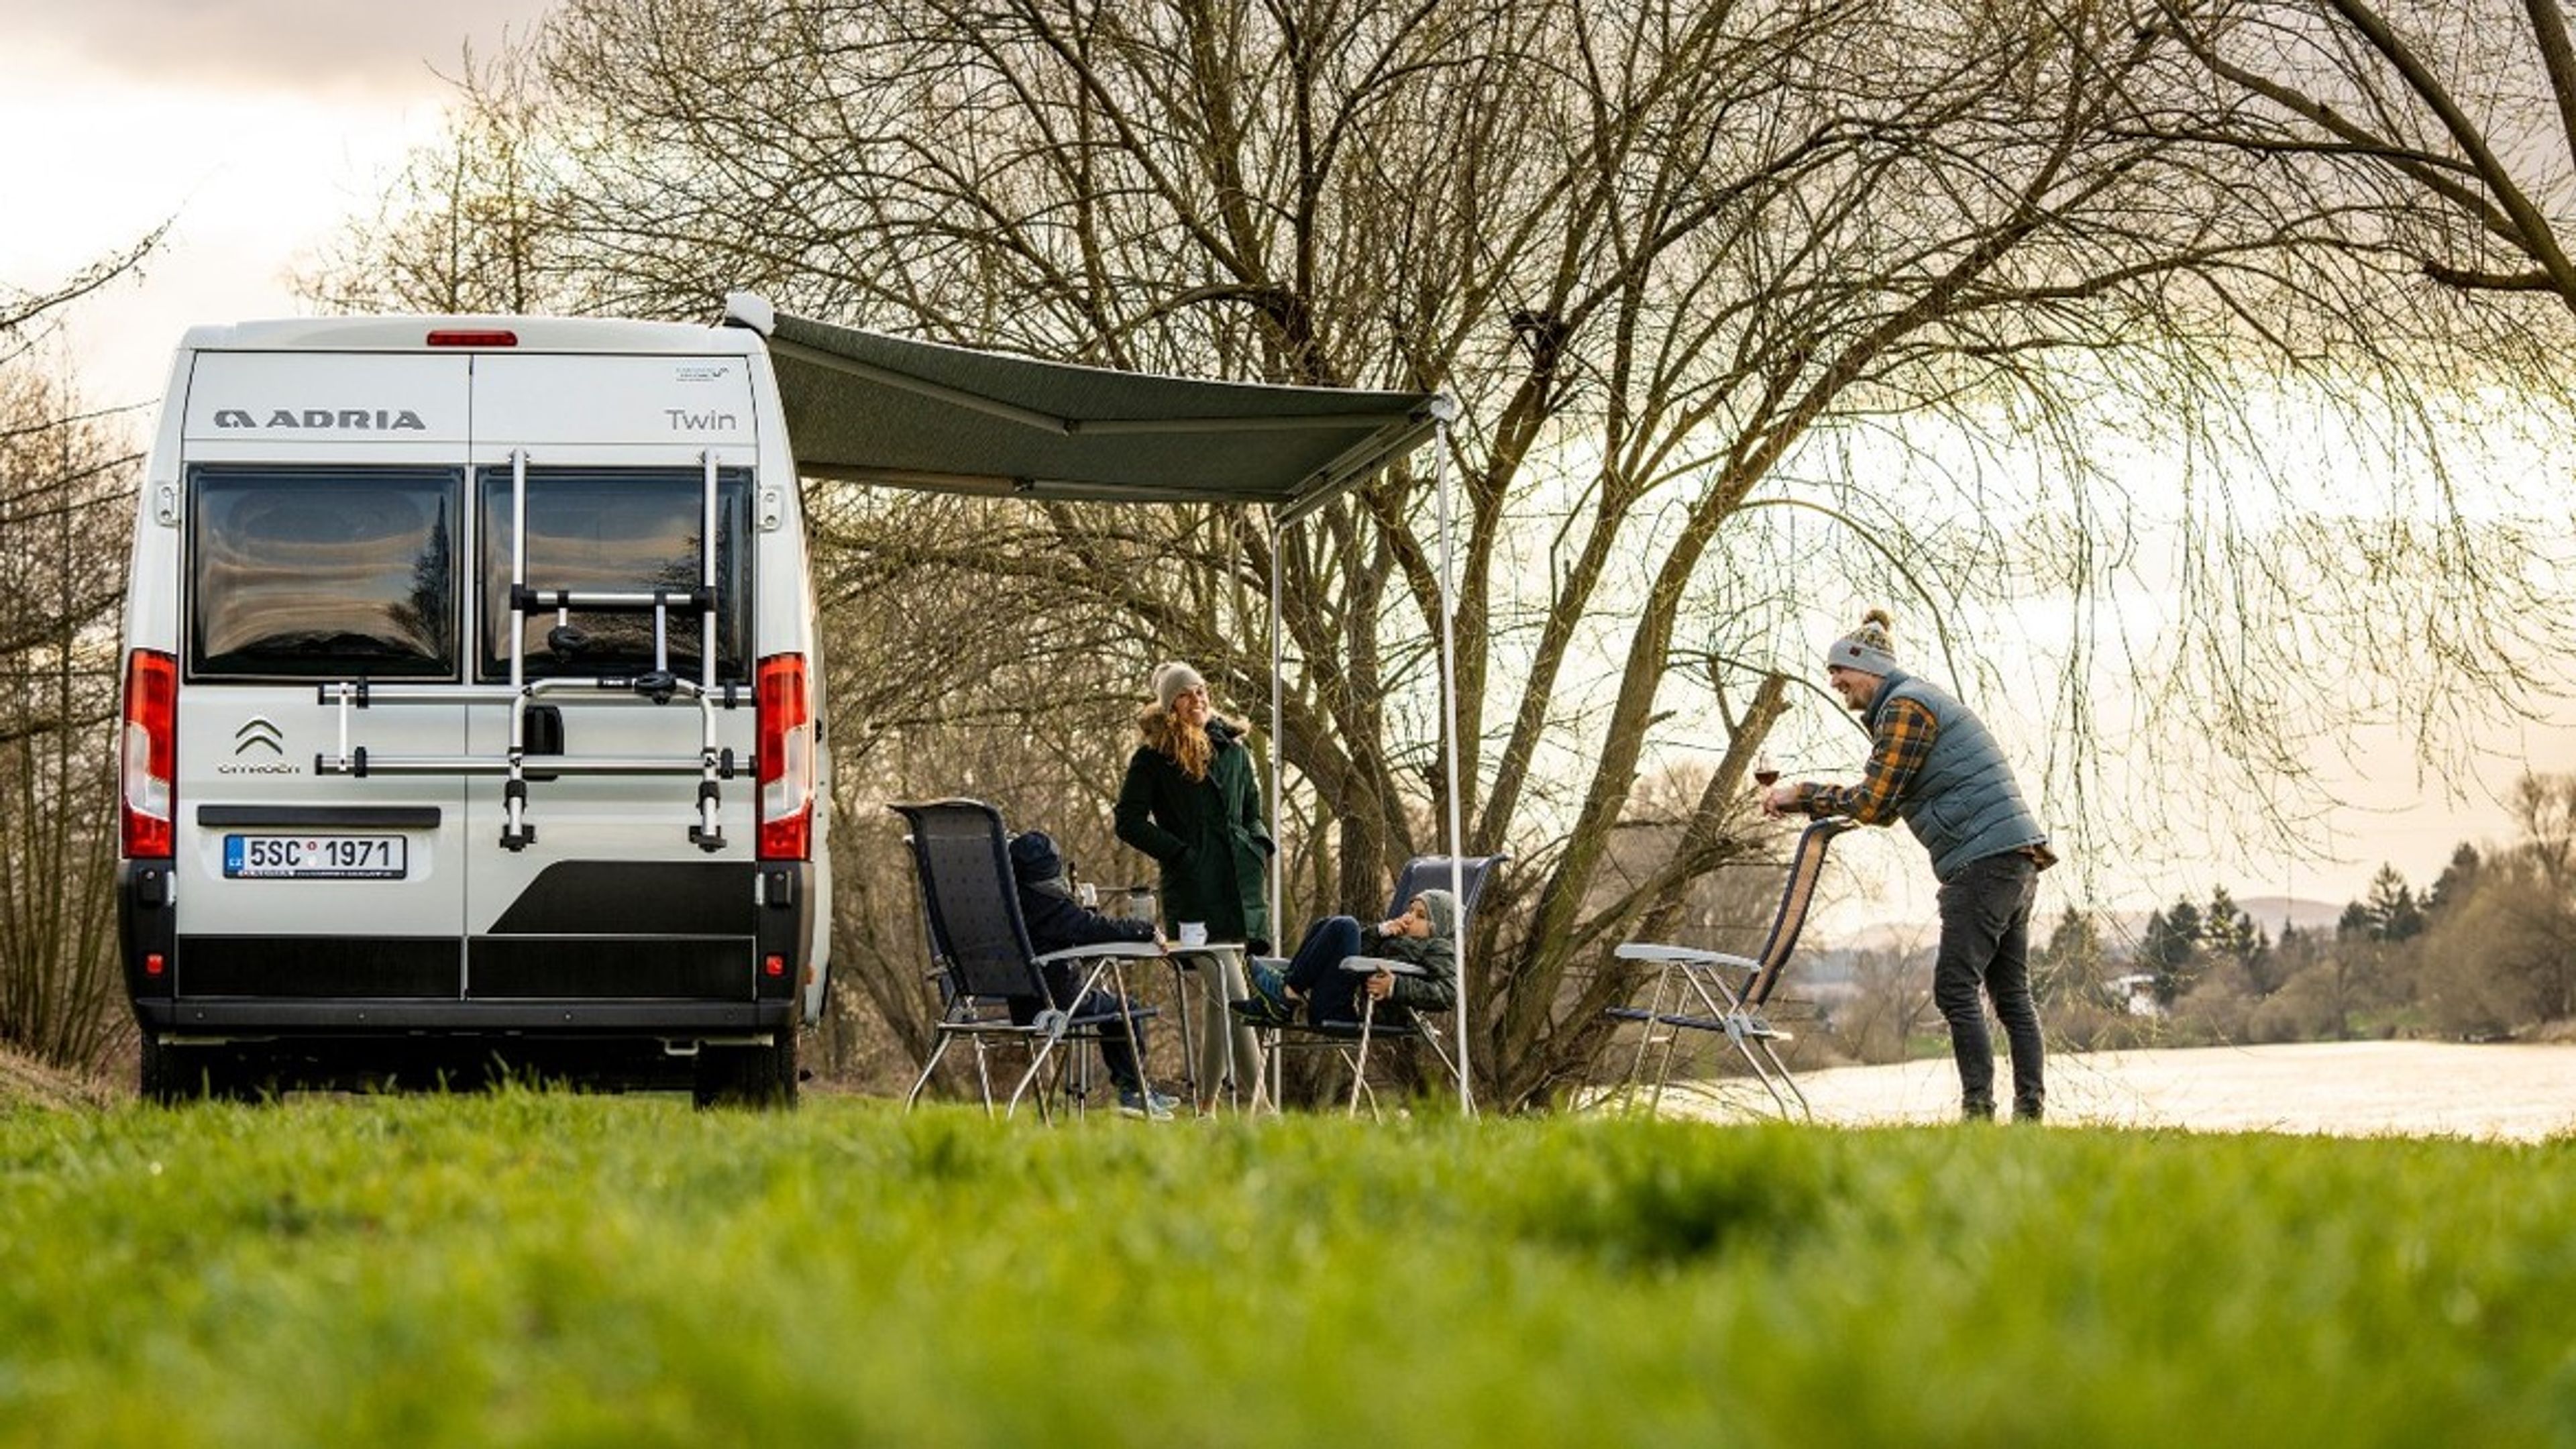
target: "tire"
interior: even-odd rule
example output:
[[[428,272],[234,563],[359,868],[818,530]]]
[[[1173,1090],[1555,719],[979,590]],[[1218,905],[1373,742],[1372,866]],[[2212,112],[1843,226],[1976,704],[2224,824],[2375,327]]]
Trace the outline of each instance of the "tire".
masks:
[[[255,1064],[221,1048],[171,1048],[148,1032],[142,1036],[138,1076],[139,1091],[144,1101],[162,1105],[175,1105],[205,1101],[257,1101],[263,1099],[263,1082]]]
[[[793,1110],[798,1096],[797,1033],[793,1026],[779,1029],[768,1046],[702,1047],[697,1061],[693,1100],[698,1108],[723,1107]]]
[[[138,1077],[139,1095],[144,1102],[155,1105],[172,1105],[182,1099],[169,1049],[163,1046],[154,1031],[146,1030],[141,1034]]]

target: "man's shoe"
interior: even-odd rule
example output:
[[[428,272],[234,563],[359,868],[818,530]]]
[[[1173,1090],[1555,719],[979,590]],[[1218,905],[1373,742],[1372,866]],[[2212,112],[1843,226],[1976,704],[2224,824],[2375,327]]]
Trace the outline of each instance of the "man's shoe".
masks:
[[[1117,1092],[1118,1110],[1121,1116],[1156,1121],[1170,1121],[1178,1104],[1177,1099],[1141,1087],[1121,1086]]]

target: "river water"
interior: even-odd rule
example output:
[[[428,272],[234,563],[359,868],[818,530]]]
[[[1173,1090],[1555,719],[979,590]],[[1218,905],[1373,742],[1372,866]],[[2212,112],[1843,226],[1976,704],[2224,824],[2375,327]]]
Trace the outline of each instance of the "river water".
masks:
[[[2354,1135],[2434,1135],[2526,1141],[2576,1134],[2576,1045],[2475,1045],[2431,1042],[2375,1041],[2064,1054],[2049,1059],[2049,1118],[2054,1122],[2135,1128]],[[1848,1125],[1943,1122],[1956,1114],[1957,1079],[1947,1057],[1889,1066],[1841,1068],[1802,1074],[1799,1079],[1819,1121]],[[1755,1086],[1731,1079],[1714,1097],[1678,1090],[1667,1096],[1667,1110],[1725,1119],[1768,1104]],[[2009,1068],[1998,1062],[1998,1097],[2009,1097]]]

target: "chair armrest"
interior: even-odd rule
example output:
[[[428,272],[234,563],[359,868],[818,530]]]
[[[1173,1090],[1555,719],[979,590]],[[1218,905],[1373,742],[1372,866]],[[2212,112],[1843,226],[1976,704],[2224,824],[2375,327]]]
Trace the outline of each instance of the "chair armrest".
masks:
[[[1423,967],[1413,963],[1387,958],[1364,956],[1351,956],[1342,959],[1338,969],[1349,974],[1373,975],[1381,971],[1403,976],[1428,977],[1430,973]]]
[[[1044,965],[1105,957],[1119,957],[1129,959],[1146,959],[1157,958],[1165,954],[1162,947],[1152,942],[1130,942],[1120,941],[1068,948],[1034,957],[1035,964]]]
[[[1734,955],[1671,945],[1632,942],[1619,945],[1614,953],[1618,958],[1692,967],[1727,966],[1750,971],[1760,969],[1760,962]]]

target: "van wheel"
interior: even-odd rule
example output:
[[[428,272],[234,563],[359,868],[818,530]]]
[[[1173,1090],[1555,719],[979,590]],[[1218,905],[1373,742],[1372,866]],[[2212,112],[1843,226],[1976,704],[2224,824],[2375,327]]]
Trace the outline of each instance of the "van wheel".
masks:
[[[159,1105],[169,1105],[181,1100],[170,1050],[162,1045],[156,1033],[146,1030],[141,1034],[138,1081],[139,1093],[144,1102]]]
[[[257,1101],[261,1095],[258,1074],[235,1054],[218,1047],[172,1048],[148,1033],[142,1038],[138,1084],[144,1100],[166,1106],[199,1101]]]
[[[698,1108],[722,1106],[791,1109],[797,1100],[797,1032],[790,1026],[776,1031],[771,1045],[742,1047],[702,1047],[697,1059],[693,1099]]]

